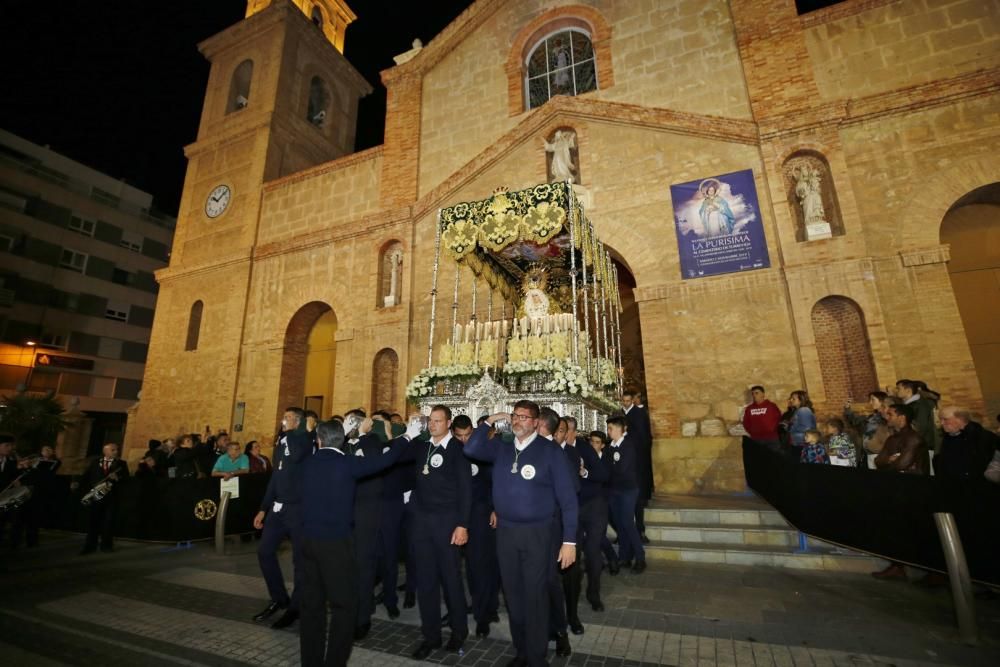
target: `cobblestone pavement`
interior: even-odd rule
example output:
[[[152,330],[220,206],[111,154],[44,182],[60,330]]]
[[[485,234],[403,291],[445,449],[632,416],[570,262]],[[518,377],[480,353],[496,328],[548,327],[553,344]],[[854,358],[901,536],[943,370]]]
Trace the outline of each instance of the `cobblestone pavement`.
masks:
[[[605,613],[596,613],[581,604],[585,635],[571,637],[574,653],[569,659],[550,657],[553,664],[608,667],[742,665],[841,667],[868,664],[907,666],[921,664],[1000,665],[1000,601],[977,602],[981,641],[975,648],[960,644],[947,589],[926,590],[912,584],[876,581],[862,575],[752,567],[653,562],[645,574],[604,577]],[[79,557],[80,536],[48,532],[40,549],[0,553],[0,663],[7,665],[298,665],[297,629],[274,631],[249,621],[266,603],[266,591],[259,577],[253,544],[229,543],[229,555],[220,558],[207,543],[185,550],[166,550],[165,546],[120,542],[116,553]],[[418,664],[408,657],[420,641],[418,612],[412,608],[391,622],[380,607],[370,635],[354,649],[351,665],[387,667]],[[427,661],[447,665],[503,666],[514,655],[504,612],[487,640],[468,639],[463,656],[437,651]],[[284,553],[282,562],[290,574],[290,554]]]

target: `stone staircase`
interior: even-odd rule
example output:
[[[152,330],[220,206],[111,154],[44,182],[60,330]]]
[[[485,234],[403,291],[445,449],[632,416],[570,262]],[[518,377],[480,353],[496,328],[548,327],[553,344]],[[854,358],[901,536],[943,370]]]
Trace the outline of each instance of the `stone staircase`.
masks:
[[[885,564],[878,559],[802,535],[785,521],[778,512],[754,496],[689,496],[657,495],[645,512],[646,534],[651,543],[646,546],[647,560],[662,560],[776,567],[866,573],[883,568]]]

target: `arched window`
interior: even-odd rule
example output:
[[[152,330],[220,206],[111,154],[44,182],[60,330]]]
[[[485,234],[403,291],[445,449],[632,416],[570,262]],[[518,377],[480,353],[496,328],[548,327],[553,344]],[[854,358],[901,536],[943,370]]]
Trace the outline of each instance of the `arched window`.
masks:
[[[231,82],[230,91],[227,106],[227,114],[244,108],[249,104],[251,83],[253,71],[253,61],[248,59],[243,61],[234,71]]]
[[[323,16],[321,11],[318,6],[313,6],[311,14],[311,19],[314,25],[322,29],[323,23]]]
[[[385,410],[392,412],[399,408],[396,404],[399,364],[398,354],[390,348],[384,348],[376,354],[373,363],[371,406],[373,410]]]
[[[403,247],[399,241],[390,241],[383,246],[379,256],[379,287],[376,308],[390,307],[401,304],[403,256]]]
[[[812,309],[811,318],[827,402],[830,406],[841,405],[848,399],[863,403],[869,393],[879,388],[864,315],[859,305],[851,299],[843,296],[827,296],[816,303]]]
[[[307,107],[306,120],[315,126],[321,128],[325,127],[330,110],[332,96],[329,87],[325,81],[318,76],[314,76],[310,82],[308,103]]]
[[[594,51],[589,34],[579,29],[571,28],[552,33],[538,41],[528,54],[525,64],[525,95],[528,109],[536,108],[557,95],[574,96],[598,89]]]
[[[185,351],[192,351],[197,349],[200,335],[200,330],[203,311],[203,302],[199,300],[192,305],[190,312],[185,347]]]

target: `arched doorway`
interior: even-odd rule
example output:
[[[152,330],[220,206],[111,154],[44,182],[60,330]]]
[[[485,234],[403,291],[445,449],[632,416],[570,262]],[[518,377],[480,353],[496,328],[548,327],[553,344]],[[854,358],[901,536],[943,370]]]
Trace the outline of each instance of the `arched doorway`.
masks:
[[[841,296],[828,296],[818,301],[812,309],[811,318],[825,394],[825,409],[835,410],[849,399],[863,404],[869,393],[879,388],[864,315],[859,305],[851,299]]]
[[[1000,310],[997,306],[1000,302],[1000,183],[993,183],[970,191],[954,203],[942,220],[940,234],[941,243],[950,245],[949,275],[987,410],[987,416],[992,419],[1000,412]]]
[[[337,325],[336,317],[331,307],[323,302],[310,302],[299,309],[291,319],[286,330],[279,388],[279,416],[286,407],[297,406],[315,410],[323,419],[331,412],[336,358],[336,348],[335,337]]]
[[[635,297],[636,282],[634,276],[622,258],[614,250],[608,249],[618,273],[618,283],[622,306],[622,311],[619,316],[622,346],[622,364],[624,371],[624,389],[642,392],[645,401],[646,393],[646,382],[639,309]]]
[[[373,362],[371,408],[373,410],[385,410],[391,413],[399,409],[397,405],[398,391],[399,358],[396,352],[389,348],[384,348],[377,353]]]

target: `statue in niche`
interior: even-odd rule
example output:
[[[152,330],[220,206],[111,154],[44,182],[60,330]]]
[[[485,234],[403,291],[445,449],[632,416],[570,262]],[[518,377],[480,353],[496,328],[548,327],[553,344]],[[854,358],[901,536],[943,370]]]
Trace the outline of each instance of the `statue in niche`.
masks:
[[[815,240],[832,237],[832,229],[826,218],[826,213],[823,204],[821,186],[822,172],[816,165],[803,161],[792,168],[791,173],[795,181],[795,193],[802,211],[807,240]]]
[[[388,258],[390,274],[390,286],[389,293],[384,299],[384,307],[390,307],[396,305],[399,301],[399,286],[403,255],[402,250],[397,248],[390,252]]]
[[[792,173],[796,181],[795,191],[804,215],[805,224],[822,223],[827,223],[821,195],[821,175],[818,169],[808,164],[803,164],[793,168]]]
[[[571,130],[557,130],[554,135],[552,141],[544,141],[545,151],[552,153],[552,157],[549,172],[549,181],[569,181],[573,184],[577,182],[577,167],[573,162],[571,151],[576,148],[576,133]]]

